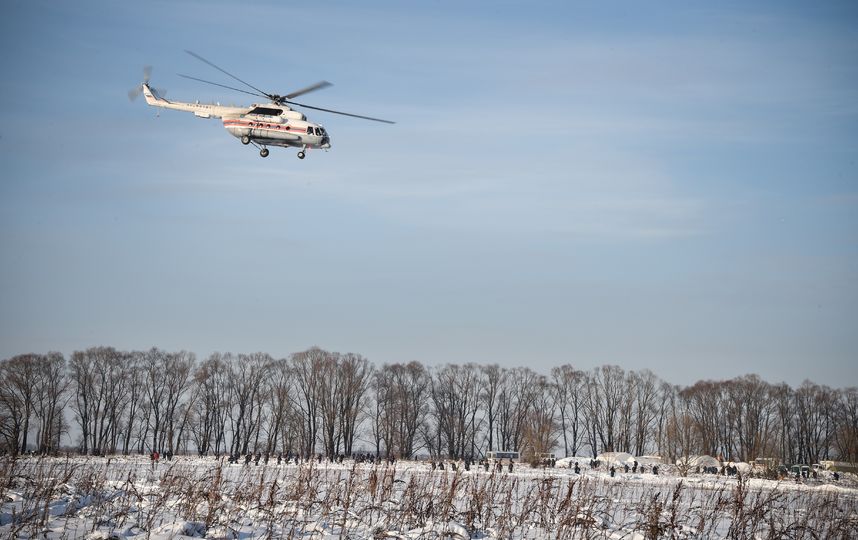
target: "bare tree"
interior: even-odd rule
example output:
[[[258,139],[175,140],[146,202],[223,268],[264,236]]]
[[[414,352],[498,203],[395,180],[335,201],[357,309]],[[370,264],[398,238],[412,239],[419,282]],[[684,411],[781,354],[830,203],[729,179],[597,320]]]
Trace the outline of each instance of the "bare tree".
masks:
[[[297,402],[303,416],[302,443],[302,452],[306,458],[315,453],[315,446],[318,436],[318,427],[322,396],[323,368],[329,354],[316,346],[305,351],[292,355],[292,362],[295,373],[295,381],[299,396]]]
[[[617,430],[615,438],[615,450],[625,452],[633,452],[632,442],[635,420],[635,409],[638,379],[633,372],[626,372],[624,377],[620,382],[621,388],[620,393],[619,408],[617,412]]]
[[[798,446],[797,458],[800,463],[814,463],[829,458],[829,451],[835,438],[835,429],[834,408],[836,401],[835,394],[830,388],[814,384],[806,380],[793,394],[794,398],[796,419],[796,435]]]
[[[733,431],[738,457],[744,461],[752,461],[757,457],[771,452],[770,441],[777,438],[773,436],[773,429],[775,425],[772,402],[770,398],[770,385],[761,380],[757,375],[748,375],[726,382],[726,388],[729,404],[728,408],[735,423],[735,427]]]
[[[519,450],[522,445],[526,423],[536,400],[539,377],[535,372],[528,368],[517,368],[509,370],[498,396],[498,437],[501,449],[508,450]]]
[[[691,466],[690,458],[699,452],[699,443],[695,421],[688,408],[688,402],[681,392],[679,387],[665,384],[662,388],[662,395],[665,401],[665,422],[663,445],[660,449],[660,453],[671,461],[676,461],[680,472],[683,476],[687,475]]]
[[[229,378],[231,398],[230,402],[231,406],[228,411],[228,417],[230,421],[232,438],[231,449],[231,454],[247,454],[251,449],[256,450],[262,418],[262,410],[267,389],[265,386],[268,380],[266,376],[269,368],[273,361],[269,355],[264,353],[239,354],[237,360],[229,363],[230,371]]]
[[[164,368],[165,388],[164,397],[165,401],[164,416],[166,447],[172,454],[176,451],[185,431],[190,415],[191,408],[182,402],[191,386],[191,376],[195,362],[195,354],[184,351],[166,354]]]
[[[776,429],[779,441],[778,448],[779,452],[777,457],[784,463],[792,463],[798,460],[795,455],[794,436],[795,425],[794,410],[794,392],[785,382],[772,387],[771,393],[776,415]]]
[[[840,459],[853,463],[858,462],[858,389],[852,386],[839,392],[836,408],[837,412],[837,428],[835,432],[835,448]]]
[[[658,400],[657,411],[655,417],[655,447],[659,455],[675,458],[675,454],[671,452],[668,437],[668,425],[674,405],[678,388],[666,382],[661,382],[658,391]]]
[[[568,456],[577,454],[582,444],[580,429],[582,425],[582,418],[584,403],[584,383],[586,379],[584,372],[574,369],[569,363],[552,369],[551,376],[556,389],[557,406],[560,419],[560,431],[563,439],[564,455]]]
[[[386,365],[374,373],[371,385],[374,398],[372,402],[370,413],[370,429],[376,455],[381,455],[382,444],[387,449],[393,447],[393,436],[395,423],[394,416],[396,412],[394,386],[390,367]]]
[[[268,391],[265,397],[269,411],[266,447],[266,454],[276,451],[278,444],[282,439],[283,432],[288,431],[290,427],[289,422],[293,414],[291,394],[293,381],[293,371],[287,359],[279,359],[272,362],[269,368],[269,380]]]
[[[318,398],[320,414],[322,425],[322,439],[325,456],[332,457],[337,453],[337,448],[340,437],[338,417],[339,409],[339,403],[342,393],[342,383],[339,370],[339,354],[335,353],[325,352],[319,362],[314,365],[314,369],[318,370]]]
[[[61,353],[51,352],[46,355],[38,355],[37,360],[38,374],[35,392],[35,413],[39,423],[37,446],[40,453],[47,454],[54,452],[59,448],[61,436],[65,427],[63,411],[68,399],[67,390],[69,386],[69,380],[66,376],[66,362]]]
[[[479,409],[479,374],[476,366],[472,364],[462,365],[448,364],[434,373],[431,386],[431,395],[435,409],[438,431],[445,444],[447,453],[452,458],[473,457],[476,452],[475,439],[478,426],[476,420],[477,413]]]
[[[639,456],[645,454],[653,424],[657,415],[657,405],[659,381],[655,375],[647,369],[640,372],[633,372],[629,375],[635,378],[634,388],[635,392],[635,418],[633,448],[633,454]]]
[[[505,381],[507,371],[496,364],[481,367],[482,373],[482,379],[481,383],[483,388],[481,393],[487,424],[486,434],[488,439],[487,442],[487,450],[490,451],[494,450],[494,437],[496,410],[499,392]],[[565,431],[564,433],[564,444],[565,442]]]
[[[351,455],[355,438],[365,407],[365,399],[373,373],[373,367],[366,358],[354,353],[348,353],[341,356],[338,370],[340,381],[341,394],[338,405],[339,411],[340,432],[342,436],[344,454]]]
[[[721,396],[722,383],[711,381],[699,381],[692,386],[681,390],[680,394],[686,407],[687,412],[693,420],[693,425],[699,441],[698,452],[708,455],[717,455],[721,454],[726,458],[730,458],[729,446],[724,448],[719,448],[719,427],[723,422],[723,406]]]
[[[385,365],[374,374],[373,387],[375,391],[371,427],[376,444],[376,451],[380,453],[383,442],[386,455],[395,455],[406,458],[411,457],[417,448],[417,437],[426,420],[430,392],[431,378],[426,369],[418,361],[405,364]]]
[[[625,380],[625,372],[619,366],[605,365],[594,369],[588,383],[587,402],[587,413],[593,423],[592,427],[598,438],[598,442],[602,451],[616,451],[616,437],[620,430],[621,404],[624,400]]]
[[[0,425],[4,438],[6,449],[15,456],[20,452],[25,452],[28,444],[27,437],[33,405],[32,401],[33,387],[36,377],[36,368],[33,361],[34,355],[19,355],[3,361],[0,365],[0,404],[3,410],[2,421]]]
[[[153,347],[144,353],[142,360],[145,380],[144,387],[146,391],[148,410],[147,423],[152,433],[150,450],[160,452],[163,448],[163,426],[165,414],[164,405],[167,385],[164,372],[167,361],[167,352]]]
[[[535,396],[533,404],[528,413],[528,420],[524,427],[522,450],[523,454],[529,457],[531,462],[535,463],[541,454],[552,452],[558,441],[557,436],[557,387],[548,381],[547,377],[541,376],[536,380]]]
[[[96,347],[81,351],[74,351],[69,366],[75,392],[72,407],[82,432],[81,451],[87,453],[101,454],[114,451],[118,441],[121,417],[128,402],[127,381],[123,376],[123,364],[126,356],[112,347]]]
[[[231,406],[231,378],[233,357],[229,353],[223,354],[217,352],[210,355],[208,359],[195,370],[193,377],[197,398],[194,402],[192,435],[199,454],[204,455],[212,451],[217,457],[227,449],[226,432],[226,427],[228,412]]]
[[[145,442],[145,427],[148,416],[143,412],[149,410],[146,400],[145,375],[145,352],[139,351],[134,351],[124,355],[121,367],[121,377],[124,381],[126,394],[127,405],[124,409],[124,416],[122,420],[122,452],[127,455],[132,451],[132,443],[136,446],[138,451],[142,453]]]
[[[35,387],[37,382],[39,369],[37,364],[38,356],[33,354],[26,354],[13,357],[6,364],[6,369],[3,375],[8,391],[14,394],[21,405],[22,422],[20,430],[20,453],[27,452],[30,423],[33,411]]]

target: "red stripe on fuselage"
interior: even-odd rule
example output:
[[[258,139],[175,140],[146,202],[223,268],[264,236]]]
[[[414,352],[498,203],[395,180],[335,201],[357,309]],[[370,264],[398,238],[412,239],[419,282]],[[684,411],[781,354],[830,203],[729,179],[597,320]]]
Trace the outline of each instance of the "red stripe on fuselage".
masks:
[[[240,120],[224,120],[223,122],[224,126],[245,127],[253,129],[265,129],[269,130],[282,131],[299,134],[316,135],[313,133],[306,133],[306,127],[302,128],[278,124],[270,124]]]

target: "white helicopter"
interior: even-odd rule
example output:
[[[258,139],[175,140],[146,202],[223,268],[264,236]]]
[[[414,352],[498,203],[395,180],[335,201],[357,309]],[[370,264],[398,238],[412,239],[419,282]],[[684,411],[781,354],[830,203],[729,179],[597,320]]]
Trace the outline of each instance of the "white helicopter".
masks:
[[[309,122],[304,114],[292,109],[290,105],[362,119],[391,124],[395,122],[297,103],[291,99],[330,86],[330,82],[322,81],[286,95],[271,94],[258,89],[191,51],[184,51],[252,89],[251,91],[180,74],[185,78],[268,99],[268,103],[245,106],[228,106],[190,102],[171,101],[164,98],[164,91],[150,87],[151,66],[144,67],[144,80],[139,86],[128,92],[129,99],[133,101],[142,93],[148,105],[168,109],[192,112],[199,118],[221,118],[227,131],[246,145],[252,144],[260,150],[260,156],[264,158],[270,154],[267,146],[299,147],[298,158],[305,159],[307,149],[328,149],[332,146],[330,136],[322,125]]]

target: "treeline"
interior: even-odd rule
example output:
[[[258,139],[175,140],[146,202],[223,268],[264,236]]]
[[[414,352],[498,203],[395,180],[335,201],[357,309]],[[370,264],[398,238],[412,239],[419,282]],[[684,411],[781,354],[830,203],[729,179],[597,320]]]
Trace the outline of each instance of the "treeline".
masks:
[[[216,353],[201,361],[187,351],[171,352],[158,349],[124,352],[106,346],[74,352],[68,360],[60,353],[18,355],[0,362],[0,445],[7,454],[31,451],[52,454],[68,444],[87,454],[146,453],[152,450],[219,455],[251,452],[336,455],[369,450],[379,455],[477,457],[491,450],[517,450],[526,455],[547,452],[574,455],[621,451],[635,455],[658,454],[670,459],[693,454],[708,454],[740,462],[771,456],[789,463],[812,463],[827,459],[858,462],[858,389],[834,389],[805,381],[799,388],[765,382],[755,374],[722,381],[702,381],[687,387],[671,385],[647,370],[636,372],[605,364],[587,372],[564,364],[543,375],[528,368],[504,368],[497,365],[449,364],[430,368],[418,362],[375,366],[359,354],[329,352],[316,347],[278,360],[265,353],[244,354]]]

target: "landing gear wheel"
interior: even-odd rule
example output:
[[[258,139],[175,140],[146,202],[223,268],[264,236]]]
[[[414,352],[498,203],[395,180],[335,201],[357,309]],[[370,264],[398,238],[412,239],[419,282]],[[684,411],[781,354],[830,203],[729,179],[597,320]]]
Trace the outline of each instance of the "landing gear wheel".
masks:
[[[297,157],[300,159],[304,159],[306,155],[305,152],[301,151],[297,154]]]
[[[251,141],[250,137],[246,135],[245,135],[241,137],[241,143],[245,145],[248,145]]]
[[[268,156],[269,154],[269,150],[266,148],[262,148],[260,151],[260,156],[264,158]]]

